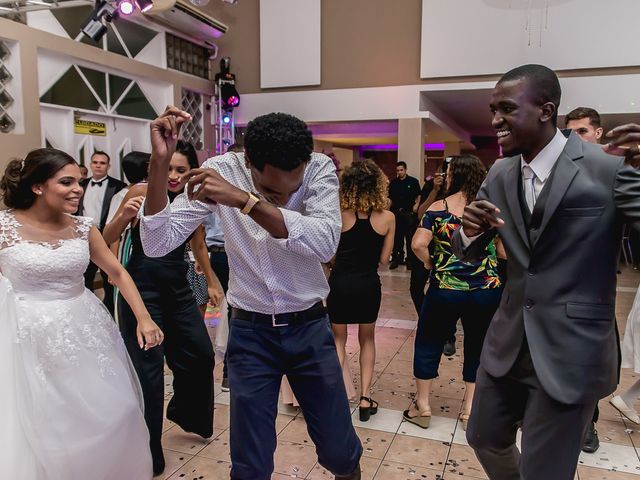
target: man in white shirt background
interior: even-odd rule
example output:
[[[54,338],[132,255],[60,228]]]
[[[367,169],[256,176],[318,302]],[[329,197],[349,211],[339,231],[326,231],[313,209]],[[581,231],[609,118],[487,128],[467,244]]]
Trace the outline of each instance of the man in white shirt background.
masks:
[[[91,177],[81,182],[84,192],[78,211],[79,215],[92,218],[95,226],[102,232],[106,223],[111,201],[114,195],[125,187],[125,183],[108,175],[110,164],[110,156],[104,151],[94,151],[90,161]],[[101,272],[104,294],[103,302],[112,315],[114,314],[113,287],[109,284],[107,275]],[[98,269],[96,265],[91,262],[85,273],[85,284],[88,289],[93,290],[94,279]]]
[[[230,270],[228,301],[232,308],[227,354],[231,403],[231,480],[269,480],[274,469],[273,457],[276,447],[275,419],[282,376],[286,374],[305,417],[309,434],[315,444],[319,462],[338,479],[359,480],[362,447],[351,422],[351,413],[328,317],[322,301],[330,291],[322,266],[334,256],[340,237],[341,221],[335,165],[326,155],[314,153],[311,133],[302,121],[290,115],[279,113],[264,115],[249,122],[244,140],[245,153],[230,153],[207,160],[201,169],[191,171],[188,191],[169,204],[167,198],[168,163],[175,147],[181,123],[191,119],[188,114],[170,106],[162,116],[152,123],[152,154],[147,195],[141,218],[141,238],[147,256],[161,256],[181,244],[212,211],[218,213],[223,229]]]

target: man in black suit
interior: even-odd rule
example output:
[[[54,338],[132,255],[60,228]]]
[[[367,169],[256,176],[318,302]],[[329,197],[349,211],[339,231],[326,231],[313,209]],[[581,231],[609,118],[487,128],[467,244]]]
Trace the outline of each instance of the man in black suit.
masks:
[[[583,439],[597,402],[617,388],[618,352],[615,325],[616,271],[623,221],[640,222],[640,172],[621,159],[607,154],[601,146],[583,142],[577,134],[559,131],[556,125],[561,92],[556,73],[540,65],[524,65],[505,74],[495,87],[491,97],[492,122],[506,158],[492,167],[474,202],[466,206],[462,226],[453,236],[454,251],[463,260],[479,257],[487,244],[498,234],[508,254],[508,281],[500,305],[485,337],[467,438],[491,480],[573,480]],[[625,153],[631,164],[640,158],[638,140]],[[522,424],[522,454],[515,446],[516,432]],[[627,140],[625,135],[613,143]]]
[[[104,151],[95,151],[92,156],[90,165],[92,176],[80,183],[84,190],[84,194],[79,206],[79,214],[93,219],[94,224],[100,231],[104,229],[111,201],[114,195],[126,186],[126,184],[108,175],[108,171],[110,167],[110,156]],[[107,275],[101,272],[105,296],[103,301],[108,310],[113,314],[114,305],[113,292],[113,287],[109,284]],[[92,261],[85,273],[85,286],[93,291],[93,284],[98,267]]]

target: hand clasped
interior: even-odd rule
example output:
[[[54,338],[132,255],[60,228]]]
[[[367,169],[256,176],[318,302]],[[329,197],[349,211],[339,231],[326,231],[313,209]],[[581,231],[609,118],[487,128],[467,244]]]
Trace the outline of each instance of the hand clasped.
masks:
[[[247,193],[231,184],[226,180],[216,171],[210,168],[198,168],[190,171],[185,177],[188,181],[187,186],[187,194],[189,199],[206,203],[216,203],[227,206],[237,208],[242,208],[245,204],[247,200]]]

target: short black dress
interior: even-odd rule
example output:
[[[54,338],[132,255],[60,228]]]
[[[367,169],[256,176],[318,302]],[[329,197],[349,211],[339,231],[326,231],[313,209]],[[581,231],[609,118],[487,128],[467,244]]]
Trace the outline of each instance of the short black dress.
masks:
[[[377,269],[384,242],[384,236],[376,232],[370,222],[370,215],[365,219],[357,218],[353,227],[342,233],[337,251],[335,264],[329,278],[330,293],[327,299],[327,304],[330,321],[337,324],[367,324],[374,323],[378,317],[381,301],[381,284]]]

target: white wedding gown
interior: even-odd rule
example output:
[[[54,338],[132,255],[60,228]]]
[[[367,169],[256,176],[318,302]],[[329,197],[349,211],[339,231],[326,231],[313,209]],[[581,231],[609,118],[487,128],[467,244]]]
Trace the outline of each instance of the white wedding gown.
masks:
[[[0,389],[0,478],[20,480],[151,480],[152,469],[148,432],[143,418],[141,389],[116,325],[100,301],[84,285],[83,274],[89,262],[89,218],[72,217],[74,226],[63,231],[52,233],[19,224],[12,211],[0,211]]]

